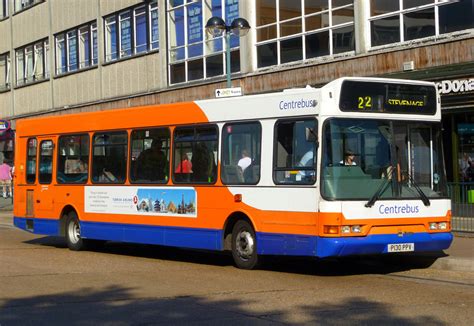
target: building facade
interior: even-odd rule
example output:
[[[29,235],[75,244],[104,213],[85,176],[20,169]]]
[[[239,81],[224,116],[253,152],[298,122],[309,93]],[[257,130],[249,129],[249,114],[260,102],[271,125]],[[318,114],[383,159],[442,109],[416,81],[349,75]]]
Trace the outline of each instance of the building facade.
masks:
[[[467,175],[465,162],[474,156],[474,0],[245,0],[0,0],[0,116],[6,128],[0,131],[0,149],[8,160],[13,156],[12,138],[16,120],[36,116],[111,109],[124,107],[212,98],[215,90],[226,86],[225,39],[205,34],[206,21],[213,16],[220,16],[229,24],[237,17],[245,18],[252,27],[246,37],[230,36],[232,85],[241,87],[244,94],[254,94],[310,85],[319,86],[341,76],[378,76],[436,81],[442,97],[445,152],[449,179],[453,182],[474,181]]]

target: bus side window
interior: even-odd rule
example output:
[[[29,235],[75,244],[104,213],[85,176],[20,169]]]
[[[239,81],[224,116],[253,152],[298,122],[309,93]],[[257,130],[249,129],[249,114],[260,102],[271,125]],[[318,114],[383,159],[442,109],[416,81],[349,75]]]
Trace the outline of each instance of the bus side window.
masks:
[[[81,135],[73,135],[63,136],[59,137],[58,146],[57,181],[59,183],[86,183],[88,178],[89,156],[89,135],[85,134]]]
[[[166,183],[169,179],[170,136],[170,132],[168,128],[158,128],[152,129],[133,130],[131,134],[131,151],[130,178],[131,182],[140,183]]]
[[[109,133],[96,133],[93,138],[92,176],[92,181],[96,183],[124,183],[126,179],[127,158],[128,136],[126,132],[111,132]]]
[[[311,118],[306,119],[292,120],[283,120],[276,122],[275,129],[274,170],[273,176],[275,184],[314,184],[316,180],[316,162],[318,142],[317,141],[317,123],[315,119]]]
[[[26,174],[26,182],[29,184],[34,184],[36,180],[37,150],[37,140],[34,138],[30,138],[29,140],[28,138],[27,149]]]
[[[260,179],[261,141],[261,126],[259,122],[249,122],[247,123],[233,123],[225,124],[222,131],[223,147],[221,162],[222,167],[221,172],[221,179],[224,184],[257,184]]]
[[[53,141],[49,140],[45,140],[40,143],[39,171],[39,182],[42,184],[47,184],[51,183],[52,179],[53,161],[53,151],[54,147],[53,145]]]
[[[176,128],[174,136],[174,143],[173,180],[177,183],[206,183],[208,184],[215,183],[217,178],[217,160],[218,130],[216,125],[207,125],[206,126],[188,127],[182,127]]]

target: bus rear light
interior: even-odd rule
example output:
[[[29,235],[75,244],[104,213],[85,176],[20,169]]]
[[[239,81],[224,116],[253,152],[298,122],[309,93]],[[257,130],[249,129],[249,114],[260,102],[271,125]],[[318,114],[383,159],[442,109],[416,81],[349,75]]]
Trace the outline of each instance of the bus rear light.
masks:
[[[339,226],[337,226],[325,225],[324,228],[324,234],[338,234],[339,232]]]

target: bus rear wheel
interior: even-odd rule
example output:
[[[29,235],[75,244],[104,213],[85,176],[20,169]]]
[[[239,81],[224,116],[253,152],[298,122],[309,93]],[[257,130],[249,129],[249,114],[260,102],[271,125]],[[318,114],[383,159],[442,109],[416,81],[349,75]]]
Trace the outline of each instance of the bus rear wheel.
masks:
[[[65,232],[67,245],[69,249],[75,251],[79,251],[85,249],[85,242],[81,236],[81,229],[80,225],[79,220],[75,212],[71,212],[67,215],[66,224],[66,228]]]
[[[255,232],[251,225],[247,221],[241,220],[234,225],[232,235],[232,255],[235,263],[238,268],[245,269],[253,269],[257,266],[259,261],[256,249],[256,239]]]

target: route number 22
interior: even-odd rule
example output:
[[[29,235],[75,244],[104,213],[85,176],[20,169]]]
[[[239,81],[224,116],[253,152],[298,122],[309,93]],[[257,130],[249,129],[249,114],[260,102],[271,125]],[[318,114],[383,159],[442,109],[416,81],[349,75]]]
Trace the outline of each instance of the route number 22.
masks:
[[[372,100],[370,96],[366,96],[364,97],[358,97],[358,109],[364,110],[365,109],[370,109],[372,106]]]

